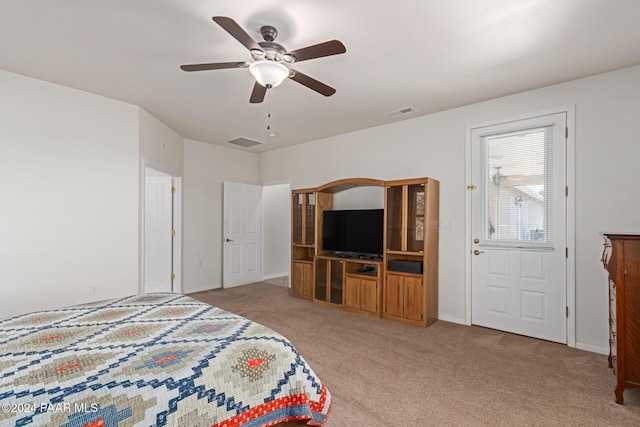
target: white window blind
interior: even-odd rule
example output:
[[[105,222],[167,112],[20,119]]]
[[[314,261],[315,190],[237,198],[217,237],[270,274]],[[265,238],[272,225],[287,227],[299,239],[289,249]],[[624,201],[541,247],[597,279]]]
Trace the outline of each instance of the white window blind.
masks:
[[[554,240],[553,211],[554,207],[553,192],[553,125],[487,135],[480,137],[481,206],[485,228],[482,242],[484,246],[505,246],[542,249],[553,248]]]

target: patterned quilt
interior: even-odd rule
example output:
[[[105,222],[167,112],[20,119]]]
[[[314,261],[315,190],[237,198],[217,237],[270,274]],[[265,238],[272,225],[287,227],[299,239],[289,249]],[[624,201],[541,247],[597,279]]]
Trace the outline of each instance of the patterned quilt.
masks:
[[[115,426],[268,426],[286,420],[306,420],[308,425],[322,426],[331,407],[330,394],[298,352],[287,339],[262,325],[179,294],[147,294],[60,309],[36,312],[0,321],[0,426],[110,427]]]

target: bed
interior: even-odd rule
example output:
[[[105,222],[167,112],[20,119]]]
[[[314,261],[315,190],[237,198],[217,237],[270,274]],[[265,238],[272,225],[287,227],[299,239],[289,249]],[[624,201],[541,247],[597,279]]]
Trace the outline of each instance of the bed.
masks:
[[[237,315],[179,294],[144,294],[60,309],[35,312],[0,321],[0,426],[25,426],[104,427],[119,426],[209,426],[222,427],[243,426],[252,427],[272,425],[302,419],[307,425],[322,426],[331,406],[331,395],[299,353],[287,339],[268,328]]]

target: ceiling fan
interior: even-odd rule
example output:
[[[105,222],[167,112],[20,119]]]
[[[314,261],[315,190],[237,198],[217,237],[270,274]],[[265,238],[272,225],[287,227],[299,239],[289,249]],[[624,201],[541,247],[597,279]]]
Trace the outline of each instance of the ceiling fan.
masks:
[[[257,42],[248,34],[230,17],[214,16],[213,20],[249,50],[254,62],[230,62],[180,65],[181,70],[188,72],[234,68],[248,68],[256,80],[250,99],[250,103],[259,103],[263,102],[267,90],[277,86],[285,79],[289,78],[325,96],[330,96],[336,93],[335,89],[317,80],[287,66],[294,63],[322,57],[345,53],[346,49],[340,41],[333,40],[290,51],[274,41],[278,34],[276,28],[269,26],[262,26],[260,31],[264,41]]]

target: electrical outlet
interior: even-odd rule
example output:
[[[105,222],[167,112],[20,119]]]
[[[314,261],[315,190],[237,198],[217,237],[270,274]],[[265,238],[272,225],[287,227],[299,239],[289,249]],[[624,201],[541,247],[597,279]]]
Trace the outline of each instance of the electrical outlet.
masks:
[[[88,294],[91,295],[96,295],[97,291],[97,285],[93,283],[90,283],[88,287]]]
[[[453,221],[449,220],[440,220],[439,222],[439,226],[440,230],[453,230],[454,228]]]

